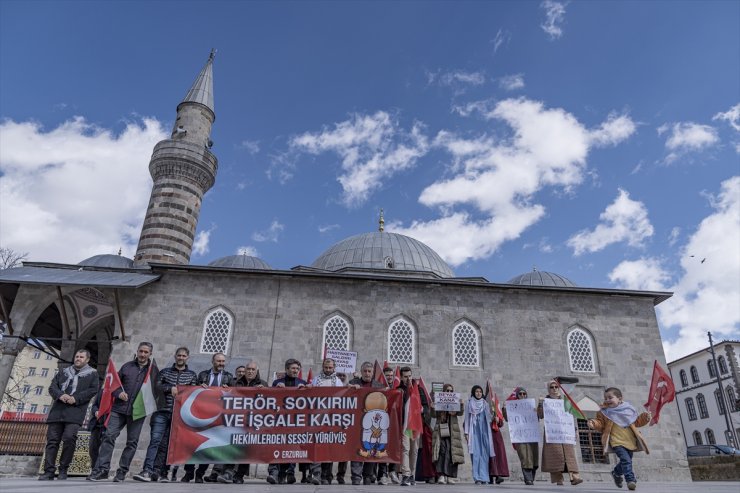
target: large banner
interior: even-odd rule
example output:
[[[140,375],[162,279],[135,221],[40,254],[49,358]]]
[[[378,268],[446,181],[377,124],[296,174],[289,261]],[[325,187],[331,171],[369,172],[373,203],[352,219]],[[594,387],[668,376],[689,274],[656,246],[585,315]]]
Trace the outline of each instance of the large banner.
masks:
[[[540,441],[540,433],[535,401],[531,399],[512,400],[508,400],[505,404],[511,443],[531,443]]]
[[[399,390],[358,389],[342,387],[304,388],[258,388],[244,387],[226,388],[190,386],[179,386],[173,412],[168,459],[169,464],[206,463],[267,463],[360,461],[379,462],[401,462],[400,450],[402,394]]]
[[[576,445],[576,435],[574,419],[573,415],[565,411],[562,399],[549,399],[545,398],[543,402],[543,411],[546,439],[546,443],[555,443]]]

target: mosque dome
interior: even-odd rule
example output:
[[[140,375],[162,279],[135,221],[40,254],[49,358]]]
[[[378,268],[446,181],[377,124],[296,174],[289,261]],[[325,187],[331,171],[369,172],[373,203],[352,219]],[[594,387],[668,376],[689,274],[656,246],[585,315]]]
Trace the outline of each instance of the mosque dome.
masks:
[[[423,273],[431,273],[439,277],[446,278],[454,277],[453,271],[437,253],[422,242],[401,234],[379,231],[357,235],[343,240],[331,247],[315,260],[311,267],[319,269],[333,271],[358,269],[393,269],[401,271],[415,271]]]
[[[81,261],[76,265],[93,267],[112,268],[133,268],[133,260],[121,255],[107,254],[103,254],[99,255],[96,255]]]
[[[209,263],[208,266],[215,267],[242,269],[250,269],[271,270],[270,266],[260,259],[256,257],[245,255],[230,255],[215,260]]]
[[[527,286],[544,286],[567,287],[577,287],[577,285],[570,280],[560,275],[555,273],[534,270],[531,272],[525,273],[511,279],[506,283],[509,284]]]

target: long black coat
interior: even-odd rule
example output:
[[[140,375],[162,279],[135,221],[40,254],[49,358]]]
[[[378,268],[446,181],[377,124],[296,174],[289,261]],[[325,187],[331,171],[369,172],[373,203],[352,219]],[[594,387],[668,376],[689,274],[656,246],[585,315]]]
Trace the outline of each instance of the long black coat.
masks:
[[[97,394],[99,383],[99,378],[98,373],[94,371],[83,377],[78,378],[77,386],[73,394],[69,387],[66,392],[61,389],[65,379],[64,371],[60,371],[52,380],[49,389],[49,394],[55,400],[47,417],[47,423],[58,422],[71,423],[81,425],[84,420],[87,407],[89,402]],[[75,404],[67,404],[57,399],[65,393],[75,398]]]

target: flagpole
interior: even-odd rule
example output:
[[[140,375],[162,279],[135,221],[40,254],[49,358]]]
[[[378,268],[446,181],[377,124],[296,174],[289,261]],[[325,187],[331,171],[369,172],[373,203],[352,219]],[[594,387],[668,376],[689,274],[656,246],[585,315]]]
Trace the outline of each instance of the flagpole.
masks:
[[[727,428],[727,438],[730,443],[728,444],[737,449],[738,446],[735,437],[734,429],[731,416],[731,410],[725,398],[725,393],[721,381],[721,377],[714,349],[711,332],[707,331],[708,335],[713,364],[715,370],[715,374],[719,390],[719,398],[724,407],[725,411],[724,415]]]

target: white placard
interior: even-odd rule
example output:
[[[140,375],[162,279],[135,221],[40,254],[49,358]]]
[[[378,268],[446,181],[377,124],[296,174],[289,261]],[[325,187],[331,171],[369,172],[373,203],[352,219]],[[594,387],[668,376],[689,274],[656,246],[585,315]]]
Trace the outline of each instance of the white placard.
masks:
[[[511,443],[539,443],[540,439],[540,435],[538,419],[536,410],[535,399],[526,399],[506,401],[505,405],[507,414],[509,434],[510,434]]]
[[[357,352],[334,349],[326,349],[326,358],[332,358],[335,362],[335,371],[341,373],[346,373],[351,379],[351,376],[355,370],[357,358]]]
[[[460,411],[460,400],[461,398],[460,393],[450,392],[435,392],[434,397],[435,411]]]
[[[562,399],[544,399],[543,405],[546,442],[551,443],[569,444],[576,445],[576,435],[574,419],[573,415],[565,411]]]

